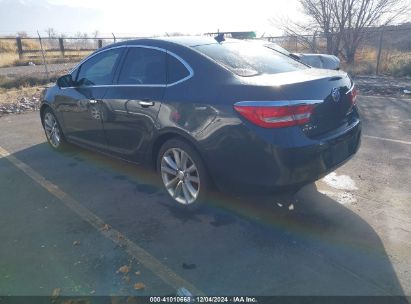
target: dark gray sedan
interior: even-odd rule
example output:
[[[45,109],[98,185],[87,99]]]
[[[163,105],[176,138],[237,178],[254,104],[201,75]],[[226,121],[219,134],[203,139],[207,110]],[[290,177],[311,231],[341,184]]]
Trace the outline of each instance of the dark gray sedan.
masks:
[[[361,125],[356,105],[356,93],[353,81],[345,72],[312,69],[285,55],[251,43],[235,40],[218,41],[210,37],[168,37],[164,38],[133,40],[110,45],[95,52],[84,60],[69,74],[59,78],[56,85],[45,92],[40,114],[47,138],[52,147],[60,149],[68,142],[153,168],[158,172],[165,190],[177,205],[192,207],[204,199],[210,186],[215,186],[224,191],[238,190],[262,192],[297,189],[318,179],[345,162],[357,151],[360,141]]]

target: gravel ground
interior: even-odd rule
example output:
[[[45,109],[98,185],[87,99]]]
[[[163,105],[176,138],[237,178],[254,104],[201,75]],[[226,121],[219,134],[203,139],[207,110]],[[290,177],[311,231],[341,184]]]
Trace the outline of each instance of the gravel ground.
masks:
[[[397,78],[385,76],[356,76],[355,81],[358,87],[359,91],[361,95],[376,96],[406,97],[411,98],[411,78]],[[404,90],[409,91],[409,93],[405,93]]]
[[[14,103],[2,104],[0,104],[0,117],[4,114],[19,114],[24,112],[38,110],[40,102],[39,103],[39,98],[35,96],[33,96],[30,98],[24,97]]]
[[[22,66],[8,67],[0,68],[0,76],[14,77],[19,76],[27,76],[35,74],[44,74],[45,76],[45,69],[44,65],[34,65],[32,66]],[[49,72],[70,71],[77,63],[77,62],[75,63],[66,63],[50,64],[47,66]]]
[[[0,91],[0,117],[4,115],[11,114],[20,114],[26,112],[39,110],[40,102],[42,92],[44,88],[42,87],[31,87],[22,89],[6,90]]]

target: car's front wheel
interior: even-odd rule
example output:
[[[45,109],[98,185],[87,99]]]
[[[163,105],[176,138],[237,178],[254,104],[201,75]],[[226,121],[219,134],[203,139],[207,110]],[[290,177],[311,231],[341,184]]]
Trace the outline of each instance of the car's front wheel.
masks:
[[[64,136],[62,132],[59,124],[56,117],[51,109],[47,108],[44,112],[43,117],[43,125],[46,136],[47,139],[50,145],[55,149],[60,150],[64,147],[65,143]]]
[[[164,188],[173,201],[179,206],[190,209],[198,207],[200,203],[205,199],[208,188],[208,175],[202,160],[198,152],[189,144],[179,139],[171,139],[163,144],[158,155],[157,168],[162,180]]]

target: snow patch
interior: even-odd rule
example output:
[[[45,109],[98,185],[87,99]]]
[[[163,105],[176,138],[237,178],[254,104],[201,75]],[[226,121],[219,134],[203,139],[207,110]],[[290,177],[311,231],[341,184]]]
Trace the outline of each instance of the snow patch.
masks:
[[[322,179],[327,185],[333,188],[341,190],[347,190],[349,191],[358,190],[354,180],[349,176],[347,175],[337,175],[334,171],[326,176]]]

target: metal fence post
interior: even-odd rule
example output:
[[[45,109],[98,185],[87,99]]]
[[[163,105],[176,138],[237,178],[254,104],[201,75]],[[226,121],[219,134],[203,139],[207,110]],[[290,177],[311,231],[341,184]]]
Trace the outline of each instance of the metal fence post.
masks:
[[[19,59],[22,59],[23,57],[23,49],[21,37],[16,37],[17,50],[19,55]]]
[[[63,38],[59,38],[59,45],[62,56],[64,57],[65,55],[64,42]]]
[[[43,47],[42,40],[38,31],[37,31],[39,39],[43,61],[45,68],[46,76],[48,81],[50,81],[50,80],[47,64],[45,56],[45,53]]]
[[[312,42],[312,52],[316,53],[317,51],[317,31],[315,31],[313,35]]]
[[[376,69],[375,75],[379,75],[380,62],[381,56],[382,46],[384,31],[384,27],[382,27],[381,30],[379,42],[379,46],[377,58]]]

